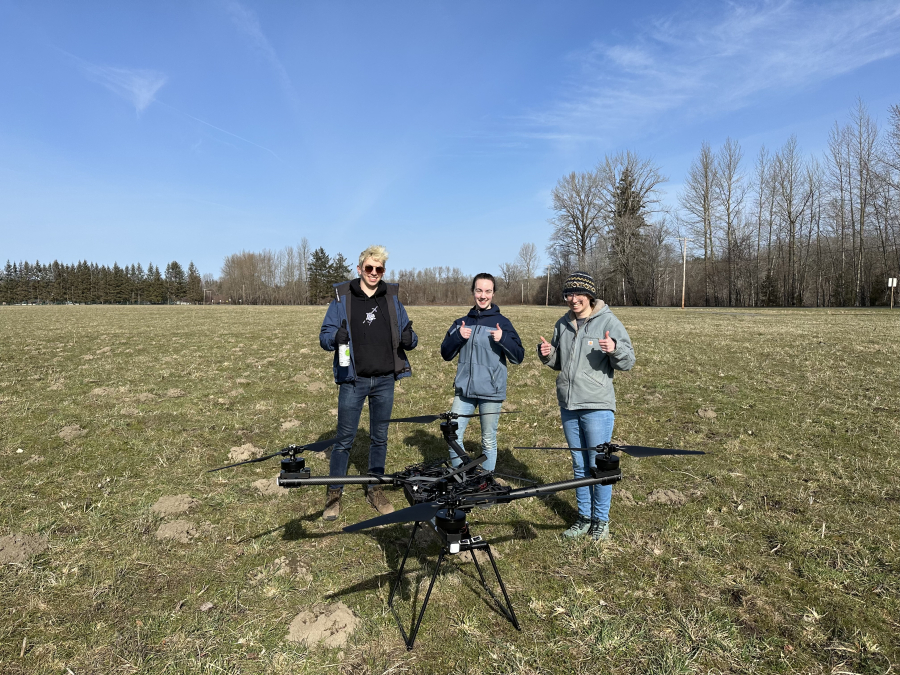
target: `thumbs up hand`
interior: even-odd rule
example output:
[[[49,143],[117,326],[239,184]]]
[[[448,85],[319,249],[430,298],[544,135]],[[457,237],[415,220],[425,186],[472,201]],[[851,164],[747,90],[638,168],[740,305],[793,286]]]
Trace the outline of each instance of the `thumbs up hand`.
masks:
[[[464,321],[463,321],[461,326],[459,330],[460,334],[464,339],[468,340],[471,336],[472,332],[472,328],[467,328]]]
[[[541,336],[541,342],[538,347],[541,355],[546,357],[551,353],[552,349],[552,345],[548,342],[547,342],[543,336]]]
[[[346,326],[346,320],[342,320],[341,327],[336,331],[335,338],[335,344],[349,344],[349,332]]]
[[[610,353],[616,350],[616,344],[615,340],[609,337],[609,331],[607,330],[604,339],[599,340],[599,344],[600,348],[603,352]]]
[[[495,342],[499,342],[502,337],[503,332],[498,322],[496,325],[496,329],[489,331],[492,338]]]

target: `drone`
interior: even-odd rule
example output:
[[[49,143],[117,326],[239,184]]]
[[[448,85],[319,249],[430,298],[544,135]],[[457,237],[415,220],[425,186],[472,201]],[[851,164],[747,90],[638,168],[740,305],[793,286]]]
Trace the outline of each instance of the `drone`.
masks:
[[[517,630],[521,629],[489,543],[471,532],[466,516],[474,507],[508,503],[519,499],[548,496],[561,491],[596,485],[610,485],[622,479],[619,452],[638,458],[671,455],[703,455],[702,451],[683,450],[605,443],[592,448],[544,447],[518,447],[514,449],[551,450],[587,450],[596,452],[594,466],[590,467],[588,476],[558,482],[515,489],[496,480],[494,473],[481,467],[487,458],[484,454],[474,458],[466,453],[457,436],[459,418],[480,417],[482,413],[468,414],[445,412],[440,414],[391,419],[391,423],[429,423],[441,420],[440,429],[445,441],[456,452],[461,464],[454,467],[448,458],[413,464],[394,474],[347,476],[312,476],[302,454],[308,451],[324,451],[335,443],[336,438],[303,445],[290,445],[274,453],[210,470],[217,471],[281,456],[281,471],[277,478],[278,485],[287,489],[318,485],[385,485],[401,487],[409,507],[344,527],[343,532],[351,533],[379,526],[401,523],[414,523],[403,557],[389,595],[388,603],[408,651],[412,649],[442,564],[448,556],[469,552],[482,586],[498,610]],[[418,529],[427,526],[433,528],[442,545],[418,617],[413,609],[412,624],[408,633],[394,603]],[[486,553],[503,599],[502,603],[489,585],[475,551]],[[503,414],[508,411],[482,414]]]

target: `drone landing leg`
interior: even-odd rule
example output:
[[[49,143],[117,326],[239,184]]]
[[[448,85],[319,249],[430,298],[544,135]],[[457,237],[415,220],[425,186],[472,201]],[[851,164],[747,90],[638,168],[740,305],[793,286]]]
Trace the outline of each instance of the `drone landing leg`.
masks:
[[[446,547],[442,548],[433,573],[419,614],[411,628],[411,632],[407,635],[400,617],[394,606],[394,600],[396,593],[400,586],[404,569],[413,544],[416,532],[422,523],[416,521],[413,527],[407,548],[400,566],[389,597],[388,605],[394,617],[408,650],[413,650],[415,639],[428,604],[430,596],[444,558],[449,551]]]
[[[481,581],[483,587],[501,612],[513,625],[517,630],[521,631],[521,629],[508,596],[507,590],[502,580],[489,544],[486,542],[482,541],[477,543],[472,543],[468,545],[468,549]],[[505,601],[505,606],[499,600],[491,590],[487,583],[479,563],[475,554],[475,550],[484,550],[487,552],[489,559]]]

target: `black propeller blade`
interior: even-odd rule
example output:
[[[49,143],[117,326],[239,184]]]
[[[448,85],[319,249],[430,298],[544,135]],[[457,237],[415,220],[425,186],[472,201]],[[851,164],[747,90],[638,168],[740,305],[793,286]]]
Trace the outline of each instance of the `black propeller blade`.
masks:
[[[445,506],[437,502],[426,502],[415,505],[345,527],[343,531],[349,533],[382,525],[410,522],[422,522],[432,520],[440,509],[445,508]]]
[[[277,456],[285,456],[292,453],[298,454],[307,451],[322,451],[333,445],[337,441],[334,438],[301,446],[291,445],[272,454],[209,470],[206,472],[214,472],[246,464],[261,462]]]
[[[640,446],[611,444],[609,447],[612,452],[620,451],[634,457],[641,458],[655,456],[696,455],[702,455],[707,453],[702,451],[698,451],[674,449],[668,449]],[[527,447],[517,446],[513,449],[555,450],[599,450],[603,447],[585,448],[553,447],[541,447],[535,446]]]

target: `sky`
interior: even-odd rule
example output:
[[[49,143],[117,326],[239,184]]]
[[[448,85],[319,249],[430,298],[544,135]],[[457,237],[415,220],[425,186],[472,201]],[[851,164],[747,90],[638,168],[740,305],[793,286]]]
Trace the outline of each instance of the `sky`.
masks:
[[[685,174],[704,140],[717,149],[729,137],[741,143],[748,175],[760,146],[776,151],[793,133],[806,156],[821,156],[834,123],[844,124],[859,100],[882,125],[891,105],[900,104],[900,4],[895,0],[823,2],[650,2],[568,1],[343,2],[339,0],[253,3],[248,1],[68,2],[0,0],[0,261],[131,263],[195,262],[201,273],[218,276],[225,256],[242,251],[278,250],[307,238],[311,246],[354,260],[368,244],[383,244],[390,251],[389,269],[456,266],[465,273],[496,272],[528,241],[544,252],[551,229],[551,191],[561,176],[592,169],[606,156],[626,149],[653,160],[665,176],[664,201],[674,208]]]

